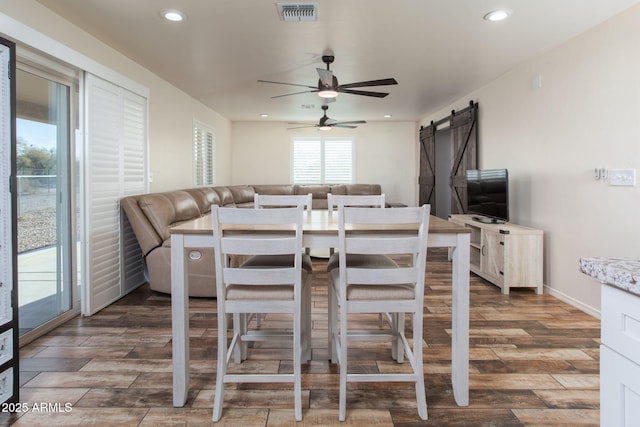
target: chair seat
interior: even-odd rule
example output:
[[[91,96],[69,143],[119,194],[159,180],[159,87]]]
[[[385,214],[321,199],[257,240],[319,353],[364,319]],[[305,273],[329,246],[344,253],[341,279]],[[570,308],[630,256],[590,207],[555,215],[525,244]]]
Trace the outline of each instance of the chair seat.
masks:
[[[285,255],[258,255],[252,256],[241,264],[242,268],[262,268],[285,267],[293,266],[294,260],[294,255],[290,254]],[[313,267],[311,258],[308,254],[303,254],[302,259],[302,268],[308,272],[313,272]]]
[[[245,285],[232,285],[227,287],[226,294],[226,299],[229,300],[261,301],[284,300],[294,300],[294,287],[290,285],[273,285],[269,286],[263,285],[259,286]],[[303,287],[309,285],[305,283],[307,275],[306,271],[302,271],[302,279]]]
[[[364,301],[387,300],[412,300],[415,296],[414,285],[410,284],[359,285],[355,284],[350,284],[347,288],[346,300],[351,301]],[[330,272],[334,285],[335,293],[339,292],[338,286],[339,282],[339,269],[335,269]]]
[[[352,268],[360,267],[365,268],[390,268],[397,267],[397,263],[389,257],[385,255],[373,254],[348,254],[346,260],[347,267]],[[339,256],[338,252],[334,252],[331,256],[327,264],[327,271],[333,271],[339,267]]]

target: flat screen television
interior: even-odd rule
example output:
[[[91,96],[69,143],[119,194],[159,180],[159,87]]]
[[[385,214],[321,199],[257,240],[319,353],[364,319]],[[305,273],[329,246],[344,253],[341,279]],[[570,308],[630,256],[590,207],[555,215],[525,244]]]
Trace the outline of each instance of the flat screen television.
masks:
[[[509,221],[508,178],[508,173],[507,169],[487,169],[483,170],[466,170],[467,184],[467,213],[475,215],[473,219],[481,222],[490,223],[503,223]]]

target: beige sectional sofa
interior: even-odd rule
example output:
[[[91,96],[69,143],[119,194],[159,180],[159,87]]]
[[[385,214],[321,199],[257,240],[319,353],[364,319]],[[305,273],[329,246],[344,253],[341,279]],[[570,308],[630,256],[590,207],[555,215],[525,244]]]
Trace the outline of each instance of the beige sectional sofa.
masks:
[[[254,193],[288,195],[313,193],[313,209],[327,209],[327,193],[353,195],[381,194],[381,186],[376,184],[346,184],[344,185],[248,185],[203,187],[124,197],[121,201],[121,207],[130,223],[143,254],[146,276],[152,290],[165,293],[171,293],[170,228],[174,226],[210,213],[211,204],[243,208],[253,208]],[[195,249],[189,253],[188,263],[189,285],[189,295],[197,297],[215,297],[216,293],[213,249]]]

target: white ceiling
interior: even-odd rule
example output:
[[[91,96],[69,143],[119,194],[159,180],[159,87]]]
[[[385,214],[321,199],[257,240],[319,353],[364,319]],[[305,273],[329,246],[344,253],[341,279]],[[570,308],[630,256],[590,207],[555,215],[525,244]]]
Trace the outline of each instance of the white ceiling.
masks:
[[[308,85],[317,85],[316,67],[324,68],[320,55],[332,51],[336,58],[331,68],[341,84],[392,77],[398,81],[399,85],[365,88],[391,92],[383,99],[341,93],[329,107],[328,116],[340,120],[383,120],[383,114],[393,114],[392,120],[418,120],[497,78],[524,61],[538,56],[640,1],[632,0],[319,0],[319,20],[315,22],[281,22],[277,13],[276,1],[258,0],[37,0],[42,4],[233,121],[275,120],[282,121],[318,120],[322,114],[322,99],[312,93],[274,99],[270,97],[305,89],[257,82],[261,79]],[[514,13],[508,21],[493,24],[482,19],[484,14],[499,7],[510,8]],[[179,24],[162,20],[159,11],[169,8],[181,10],[188,18]],[[269,113],[269,119],[260,119],[260,113]]]

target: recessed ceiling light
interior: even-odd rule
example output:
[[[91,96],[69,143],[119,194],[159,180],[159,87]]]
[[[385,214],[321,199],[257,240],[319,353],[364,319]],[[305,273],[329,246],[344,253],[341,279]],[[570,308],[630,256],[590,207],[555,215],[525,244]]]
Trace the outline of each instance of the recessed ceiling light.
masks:
[[[266,118],[270,116],[267,114],[263,114],[265,113],[261,114],[260,115],[261,118]]]
[[[161,11],[161,16],[167,20],[175,22],[177,22],[181,21],[185,19],[185,15],[181,12],[177,10],[171,9],[169,10],[165,10]]]
[[[510,17],[512,13],[512,11],[508,9],[498,9],[493,11],[492,11],[484,15],[484,19],[491,22],[495,22],[502,21]]]
[[[386,114],[382,117],[386,118],[390,118],[393,116],[390,114]]]

